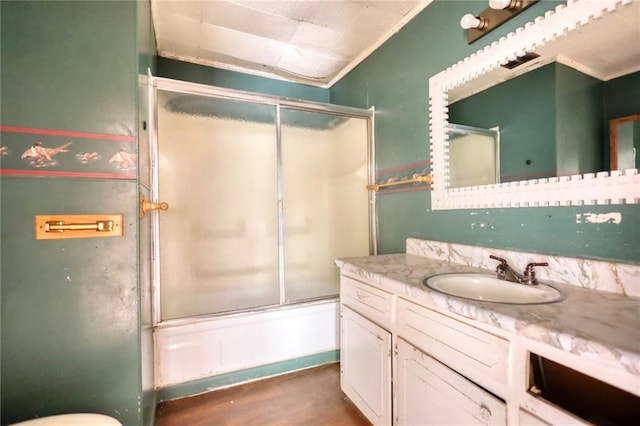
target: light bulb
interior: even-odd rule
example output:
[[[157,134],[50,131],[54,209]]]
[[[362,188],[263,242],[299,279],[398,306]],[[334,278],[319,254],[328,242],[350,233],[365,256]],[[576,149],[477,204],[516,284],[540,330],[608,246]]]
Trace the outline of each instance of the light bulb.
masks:
[[[514,1],[510,0],[489,0],[489,6],[491,9],[500,10],[510,8],[512,7],[512,3],[516,3]]]
[[[480,28],[482,23],[480,18],[477,17],[472,14],[468,13],[470,14],[466,14],[461,18],[460,22],[460,26],[464,29],[467,30],[469,29]]]

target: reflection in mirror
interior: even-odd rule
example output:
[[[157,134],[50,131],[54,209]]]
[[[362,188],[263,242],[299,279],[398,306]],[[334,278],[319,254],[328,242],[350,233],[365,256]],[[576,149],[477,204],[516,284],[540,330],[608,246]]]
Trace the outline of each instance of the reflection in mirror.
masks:
[[[640,1],[616,0],[575,0],[563,5],[430,78],[432,172],[433,176],[432,207],[436,209],[454,208],[565,205],[591,203],[640,203],[639,177],[637,170],[609,173],[609,119],[640,113],[640,96],[631,96],[640,90]],[[451,184],[450,144],[447,140],[448,119],[460,124],[484,128],[500,127],[500,183],[481,186],[459,187]],[[512,62],[522,63],[514,68],[506,66]]]
[[[448,129],[449,157],[450,168],[449,187],[461,187],[499,183],[500,179],[499,162],[499,129],[485,129],[449,123]]]
[[[502,173],[501,181],[506,182],[527,179],[566,176],[584,173],[592,173],[604,170],[605,134],[603,122],[604,111],[607,107],[603,101],[606,85],[615,83],[605,82],[557,62],[553,62],[487,89],[449,105],[449,120],[457,123],[488,128],[498,126],[501,131],[501,149],[500,166]]]
[[[640,113],[616,119],[610,121],[611,170],[640,168],[639,160],[637,154],[640,149]]]

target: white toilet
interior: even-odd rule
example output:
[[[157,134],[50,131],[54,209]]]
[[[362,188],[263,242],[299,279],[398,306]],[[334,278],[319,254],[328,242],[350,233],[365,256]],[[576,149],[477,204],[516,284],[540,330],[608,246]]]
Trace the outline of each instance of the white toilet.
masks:
[[[122,424],[113,418],[102,414],[96,414],[80,413],[78,414],[69,414],[49,416],[35,419],[13,424],[12,426],[122,426]]]

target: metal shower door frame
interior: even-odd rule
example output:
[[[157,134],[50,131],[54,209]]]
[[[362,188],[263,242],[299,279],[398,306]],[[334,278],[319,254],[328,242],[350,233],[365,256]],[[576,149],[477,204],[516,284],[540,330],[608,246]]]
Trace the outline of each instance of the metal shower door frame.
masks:
[[[154,326],[192,323],[211,317],[271,309],[279,309],[291,305],[300,306],[318,301],[299,302],[290,304],[285,304],[284,259],[283,184],[282,178],[281,119],[282,109],[322,113],[351,118],[365,119],[367,123],[367,163],[368,169],[367,178],[369,185],[375,181],[374,168],[375,155],[374,126],[374,107],[367,110],[355,108],[260,94],[159,77],[149,76],[149,134],[151,174],[151,200],[158,203],[159,183],[158,150],[158,109],[157,94],[158,90],[230,100],[249,102],[264,105],[275,106],[277,150],[277,206],[278,228],[278,288],[279,304],[237,311],[161,321],[160,278],[160,235],[158,214],[149,215],[152,222],[152,266],[151,270],[152,292],[152,314]],[[369,255],[377,255],[377,246],[375,204],[375,191],[368,191],[368,202]]]

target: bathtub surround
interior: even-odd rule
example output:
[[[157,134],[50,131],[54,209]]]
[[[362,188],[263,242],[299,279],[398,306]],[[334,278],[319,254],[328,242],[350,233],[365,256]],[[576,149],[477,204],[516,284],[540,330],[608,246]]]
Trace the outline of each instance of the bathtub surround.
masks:
[[[198,319],[187,319],[181,324],[159,326],[155,331],[156,349],[156,387],[160,389],[160,398],[165,400],[187,395],[191,392],[198,393],[264,377],[327,362],[339,348],[338,326],[339,320],[338,304],[335,300],[281,308]]]
[[[293,359],[227,373],[163,388],[158,391],[158,402],[161,402],[183,398],[210,392],[217,390],[266,379],[302,370],[327,364],[335,363],[339,361],[339,350],[330,351],[301,357]]]

